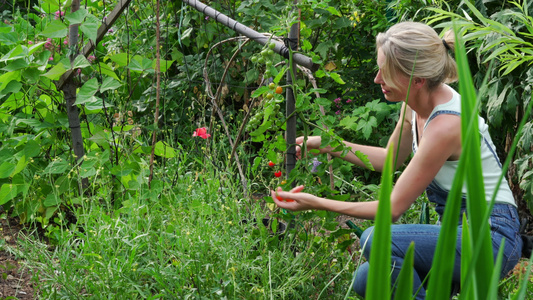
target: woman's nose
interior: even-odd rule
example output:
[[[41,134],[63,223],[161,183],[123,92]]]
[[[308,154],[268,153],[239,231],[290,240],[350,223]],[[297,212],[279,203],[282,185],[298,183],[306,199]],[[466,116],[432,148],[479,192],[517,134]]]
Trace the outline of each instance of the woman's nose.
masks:
[[[380,84],[383,83],[382,77],[381,74],[381,70],[379,70],[376,75],[374,79],[374,81],[376,84]]]

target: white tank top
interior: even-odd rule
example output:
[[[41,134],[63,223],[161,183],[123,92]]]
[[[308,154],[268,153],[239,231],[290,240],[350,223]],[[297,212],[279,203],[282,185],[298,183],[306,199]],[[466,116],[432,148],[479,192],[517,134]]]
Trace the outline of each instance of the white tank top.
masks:
[[[502,171],[502,166],[497,155],[493,142],[488,131],[488,127],[483,118],[479,116],[478,119],[479,127],[479,131],[482,138],[481,146],[482,169],[484,180],[486,197],[486,201],[490,201],[495,190],[499,178]],[[453,94],[452,99],[446,103],[438,105],[434,108],[424,126],[424,130],[435,116],[441,114],[452,114],[460,116],[461,110],[461,104],[460,95],[453,89],[449,87]],[[458,165],[458,161],[446,161],[434,178],[434,182],[443,189],[449,192],[451,190],[452,184]],[[496,199],[496,203],[507,203],[516,206],[513,195],[510,189],[507,181],[504,177],[500,185]],[[418,146],[418,137],[416,128],[416,112],[413,110],[412,119],[413,152],[416,153]],[[466,195],[466,185],[463,185],[463,194]]]

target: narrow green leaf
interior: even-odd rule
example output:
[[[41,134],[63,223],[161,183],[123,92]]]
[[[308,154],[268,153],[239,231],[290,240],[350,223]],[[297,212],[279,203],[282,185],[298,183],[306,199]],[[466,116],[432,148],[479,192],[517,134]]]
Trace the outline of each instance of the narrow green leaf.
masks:
[[[469,67],[464,44],[459,35],[456,35],[456,59],[459,70],[459,76],[461,100],[461,108],[462,146],[463,144],[462,154],[468,162],[468,167],[465,175],[467,187],[467,207],[469,223],[471,228],[472,245],[474,249],[478,248],[482,249],[477,258],[475,254],[472,262],[475,267],[475,285],[478,296],[482,299],[487,299],[487,291],[486,287],[490,284],[490,278],[494,264],[491,237],[489,227],[483,225],[488,222],[485,218],[485,213],[488,208],[485,192],[481,162],[481,148],[479,134],[477,97]]]
[[[489,291],[487,300],[488,299],[498,299],[498,290],[500,278],[501,269],[503,257],[503,252],[505,248],[505,238],[502,238],[501,244],[498,250],[498,252],[491,279],[491,283],[489,286]],[[473,298],[468,298],[471,299]]]
[[[463,214],[462,228],[461,247],[461,295],[465,297],[465,299],[475,299],[475,290],[473,284],[476,281],[471,278],[469,270],[472,264],[473,251],[472,247],[470,231],[470,227],[467,220],[466,214]]]
[[[412,241],[406,253],[402,267],[402,268],[398,277],[397,287],[395,293],[394,299],[402,300],[404,299],[408,299],[412,298],[413,294],[413,281],[414,251],[415,245]]]
[[[372,245],[369,264],[370,265],[367,282],[367,292],[366,299],[371,300],[391,299],[391,281],[390,277],[391,269],[391,225],[392,221],[390,197],[392,192],[393,162],[393,146],[391,146],[387,154],[386,160],[383,169],[381,183],[381,189],[379,195],[378,209],[375,221],[375,229],[373,234]]]

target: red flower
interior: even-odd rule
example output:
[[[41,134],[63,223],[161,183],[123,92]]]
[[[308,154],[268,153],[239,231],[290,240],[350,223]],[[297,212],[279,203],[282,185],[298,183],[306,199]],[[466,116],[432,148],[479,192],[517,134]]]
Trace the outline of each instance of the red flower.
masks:
[[[282,172],[280,171],[278,171],[274,173],[274,176],[279,178],[280,177],[282,176]]]
[[[202,139],[206,139],[210,137],[211,135],[207,133],[207,129],[204,127],[200,127],[202,128],[198,128],[194,131],[192,136],[195,137],[201,137]]]
[[[276,164],[271,161],[269,161],[268,164],[269,168],[270,167],[276,166],[274,165]]]

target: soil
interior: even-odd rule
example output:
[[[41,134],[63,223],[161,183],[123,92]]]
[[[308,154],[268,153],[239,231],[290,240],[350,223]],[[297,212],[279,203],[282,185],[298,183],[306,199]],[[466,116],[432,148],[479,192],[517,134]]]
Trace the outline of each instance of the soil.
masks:
[[[17,236],[22,229],[22,227],[16,218],[2,218],[0,221],[0,299],[35,299],[33,285],[32,276],[27,268],[24,267],[23,261],[17,258],[11,253],[6,250],[6,245],[12,248],[16,247]]]

